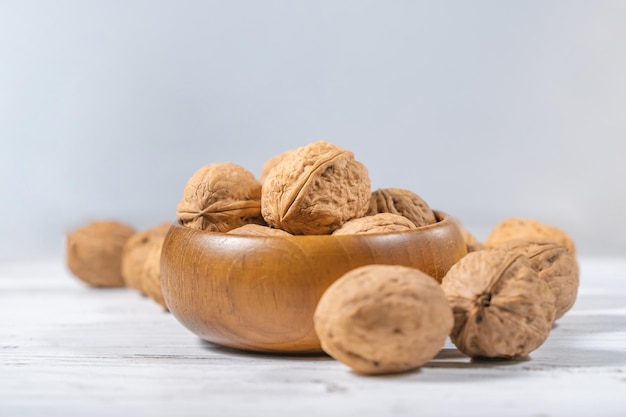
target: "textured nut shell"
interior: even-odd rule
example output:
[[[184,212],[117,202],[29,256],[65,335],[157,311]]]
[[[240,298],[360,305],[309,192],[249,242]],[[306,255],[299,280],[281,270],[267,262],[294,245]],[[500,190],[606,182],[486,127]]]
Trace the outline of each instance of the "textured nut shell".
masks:
[[[329,234],[352,218],[362,217],[367,210],[371,194],[369,177],[366,167],[354,159],[353,153],[326,142],[321,141],[293,150],[277,165],[271,171],[263,184],[262,193],[262,213],[265,220],[270,226],[288,231],[293,234]]]
[[[483,243],[476,239],[476,237],[466,229],[461,221],[457,218],[453,216],[449,217],[455,222],[459,228],[463,237],[464,242],[465,242],[468,253],[484,249],[487,247]]]
[[[152,243],[164,237],[171,226],[171,223],[167,222],[134,234],[127,240],[123,247],[121,268],[122,276],[124,280],[125,286],[136,289],[145,294],[142,285],[144,278],[144,269],[147,257],[150,251]]]
[[[413,229],[417,227],[410,220],[400,215],[388,213],[380,213],[375,215],[367,216],[351,220],[347,222],[341,227],[333,232],[333,235],[359,234],[366,233],[378,233],[398,231]]]
[[[263,223],[260,208],[261,185],[248,170],[238,165],[231,163],[215,163],[203,167],[196,171],[186,184],[183,197],[178,206],[177,210],[178,218],[184,226],[215,232],[226,232],[248,223]]]
[[[475,236],[464,228],[461,228],[461,232],[467,248],[468,252],[473,252],[484,249],[486,248],[484,244],[477,240]]]
[[[232,234],[252,236],[291,236],[291,234],[283,230],[273,228],[256,224],[247,224],[240,227],[229,231],[227,234]]]
[[[555,296],[555,303],[556,311],[555,320],[561,317],[575,304],[579,283],[579,269],[577,259],[563,246],[550,240],[533,238],[512,240],[500,247],[505,250],[512,250],[521,253],[529,259],[531,266],[546,283]]]
[[[576,256],[576,249],[573,240],[563,231],[555,227],[544,224],[534,219],[516,218],[507,218],[495,227],[491,232],[485,241],[486,246],[492,248],[496,247],[508,241],[520,238],[543,238],[554,241],[561,244],[567,248],[572,255]]]
[[[391,213],[400,215],[408,218],[417,227],[428,225],[436,222],[436,218],[433,211],[423,199],[413,192],[409,190],[397,188],[385,188],[372,191],[369,208],[366,215],[373,215],[379,213]]]
[[[150,250],[146,258],[144,268],[144,279],[142,284],[145,294],[160,305],[167,311],[169,311],[164,299],[162,289],[160,275],[160,261],[164,240],[164,235],[163,238],[154,240],[150,245]]]
[[[455,322],[450,338],[460,351],[471,357],[510,358],[526,356],[541,345],[549,335],[555,316],[554,296],[546,284],[531,267],[528,259],[521,254],[497,249],[488,249],[468,254],[450,269],[442,281],[442,287],[453,309]]]
[[[418,367],[429,361],[440,351],[453,324],[451,308],[437,282],[431,277],[414,268],[386,265],[369,265],[357,268],[345,274],[330,286],[321,297],[314,314],[315,329],[325,352],[360,373],[375,374],[407,371]]]
[[[262,184],[265,180],[269,174],[271,170],[283,160],[289,153],[294,150],[288,150],[271,158],[265,162],[262,168],[259,178],[259,182]]]
[[[124,283],[121,272],[122,249],[127,240],[135,233],[134,229],[126,224],[115,221],[97,221],[80,228],[68,234],[66,239],[67,251],[66,256],[68,268],[76,277],[93,286],[110,287],[123,287]]]

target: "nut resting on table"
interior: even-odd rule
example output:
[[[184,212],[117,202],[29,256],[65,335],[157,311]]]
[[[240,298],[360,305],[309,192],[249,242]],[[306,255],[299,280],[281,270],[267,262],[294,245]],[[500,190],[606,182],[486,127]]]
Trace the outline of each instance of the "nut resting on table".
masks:
[[[165,236],[172,224],[163,223],[143,231],[137,231],[130,226],[118,221],[94,221],[67,234],[67,262],[69,270],[81,280],[94,287],[126,287],[134,289],[154,300],[166,310],[159,278],[159,267],[161,250]]]
[[[398,263],[395,253],[383,256],[373,255],[370,264],[352,263],[313,296],[313,285],[302,299],[314,302],[310,315],[302,323],[310,328],[318,347],[359,374],[378,374],[404,372],[420,367],[436,358],[448,336],[457,349],[469,357],[508,360],[527,356],[548,340],[554,321],[562,317],[575,303],[579,282],[579,272],[574,242],[564,231],[533,219],[509,218],[496,225],[484,241],[480,241],[455,218],[448,216],[445,223],[419,195],[410,190],[391,187],[372,190],[368,168],[356,159],[354,153],[322,140],[283,152],[265,162],[258,178],[244,167],[229,162],[211,163],[196,170],[187,182],[176,210],[178,229],[237,239],[232,247],[245,247],[255,241],[265,243],[258,250],[268,251],[280,247],[281,264],[287,269],[290,257],[303,256],[300,240],[319,235],[338,243],[336,252],[311,262],[311,269],[340,256],[350,257],[348,236],[358,236],[366,241],[377,236],[402,236],[434,228],[448,222],[461,251],[440,275]],[[119,222],[96,223],[68,234],[68,267],[78,278],[94,286],[126,286],[136,290],[175,313],[168,305],[162,273],[166,236],[172,232],[172,223],[165,223],[140,231]],[[192,296],[211,304],[211,296],[232,297],[220,311],[234,311],[239,302],[236,293],[209,291]],[[278,289],[267,289],[257,297],[271,296],[264,302],[267,307],[276,308]],[[228,280],[237,280],[235,261],[222,267],[229,272]],[[243,328],[255,327],[239,316],[232,320]],[[251,315],[251,322],[262,323],[264,318],[262,312]],[[260,274],[258,284],[260,289],[267,277]],[[255,253],[246,248],[245,258],[250,259]],[[425,253],[410,253],[415,258],[424,257]],[[279,334],[282,330],[270,326],[272,332]],[[284,247],[275,242],[288,242]]]
[[[453,310],[455,323],[450,337],[459,350],[471,357],[498,358],[513,358],[525,356],[538,347],[547,339],[555,317],[554,295],[544,280],[540,278],[524,255],[516,252],[493,249],[473,252],[469,254],[452,267],[443,280],[441,286]]]
[[[73,274],[81,280],[96,287],[118,287],[125,286],[121,271],[121,258],[124,245],[129,238],[135,233],[135,229],[124,223],[116,221],[94,221],[67,234],[66,241],[66,254],[68,267]]]
[[[540,279],[546,282],[555,297],[556,319],[561,317],[574,305],[579,284],[579,270],[576,258],[567,248],[559,243],[543,238],[519,238],[502,244],[499,248],[520,253],[529,259],[532,269],[538,273]]]
[[[137,290],[141,293],[153,299],[165,307],[158,278],[158,273],[155,280],[155,269],[157,269],[160,258],[160,252],[165,236],[172,224],[166,222],[140,232],[134,234],[127,240],[123,247],[121,263],[122,268],[121,272],[126,286]]]
[[[315,327],[323,348],[330,356],[346,364],[359,373],[377,374],[408,371],[427,363],[441,350],[453,324],[452,311],[437,281],[417,269],[400,266],[384,265],[369,265],[352,270],[344,275],[329,287],[320,300],[314,315]]]

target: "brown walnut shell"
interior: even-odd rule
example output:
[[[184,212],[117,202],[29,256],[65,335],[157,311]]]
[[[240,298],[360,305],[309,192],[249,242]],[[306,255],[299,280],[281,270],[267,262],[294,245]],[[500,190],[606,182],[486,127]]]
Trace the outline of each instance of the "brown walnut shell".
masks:
[[[160,265],[160,261],[165,235],[161,238],[155,240],[150,243],[150,249],[145,261],[144,270],[143,290],[147,296],[159,304],[167,311],[169,311],[164,299],[161,283]]]
[[[408,219],[400,215],[389,213],[379,213],[379,214],[353,219],[347,222],[341,227],[333,232],[333,235],[362,234],[363,233],[380,233],[407,230],[416,228],[415,224]]]
[[[464,241],[465,241],[468,252],[474,252],[480,250],[485,249],[485,245],[479,241],[477,239],[474,235],[465,229],[461,227],[461,232],[463,236]]]
[[[463,224],[459,219],[455,217],[450,217],[458,226],[460,230],[466,245],[468,253],[484,249],[487,247],[481,242],[470,232],[465,228]]]
[[[266,226],[255,224],[247,224],[232,230],[228,231],[227,234],[243,235],[248,236],[291,236],[291,234],[285,231],[280,229],[276,229]]]
[[[134,234],[127,240],[123,248],[121,270],[125,285],[127,287],[135,289],[145,294],[143,287],[146,259],[148,256],[153,242],[163,239],[171,226],[171,223],[167,222]]]
[[[513,250],[526,256],[530,261],[531,266],[548,285],[550,289],[555,295],[556,319],[561,317],[575,304],[579,283],[579,269],[577,259],[562,245],[546,239],[530,238],[511,240],[500,247],[505,250]]]
[[[204,230],[218,232],[226,232],[248,223],[254,223],[263,224],[261,213],[261,185],[247,169],[232,163],[214,163],[203,167],[196,171],[186,184],[183,197],[178,206],[177,210],[178,218],[184,226]]]
[[[413,192],[409,190],[397,188],[385,188],[372,191],[369,208],[365,215],[372,215],[380,213],[391,213],[400,215],[409,219],[417,227],[433,224],[437,221],[433,211],[423,199]]]
[[[294,150],[288,150],[271,158],[265,162],[262,168],[259,178],[259,182],[262,184],[265,180],[269,174],[271,170],[283,160],[289,153]]]
[[[368,208],[371,193],[369,176],[366,167],[354,159],[354,154],[335,145],[323,141],[319,141],[292,151],[270,171],[262,186],[262,214],[265,220],[270,226],[284,230],[292,234],[301,235],[329,234],[349,220],[363,216]]]
[[[452,267],[444,277],[441,285],[453,309],[455,322],[450,338],[460,351],[471,357],[500,358],[508,359],[527,355],[544,343],[550,332],[555,316],[554,295],[546,283],[532,268],[528,259],[524,255],[499,249],[487,249],[470,253]]]
[[[136,232],[131,226],[115,221],[95,221],[68,234],[66,239],[67,251],[66,255],[68,268],[79,279],[91,285],[101,287],[124,287],[124,282],[121,272],[122,249],[125,243]]]
[[[444,294],[436,280],[417,269],[394,265],[368,265],[351,270],[342,276],[325,291],[318,304],[314,316],[314,326],[324,351],[334,358],[344,363],[357,372],[365,374],[377,374],[408,371],[428,362],[440,351],[453,324],[452,312]]]
[[[576,250],[574,242],[568,234],[557,228],[540,222],[534,219],[520,218],[507,218],[492,229],[485,242],[486,246],[492,248],[496,247],[508,241],[520,238],[542,238],[551,240],[561,244],[567,248],[572,255],[576,256]]]

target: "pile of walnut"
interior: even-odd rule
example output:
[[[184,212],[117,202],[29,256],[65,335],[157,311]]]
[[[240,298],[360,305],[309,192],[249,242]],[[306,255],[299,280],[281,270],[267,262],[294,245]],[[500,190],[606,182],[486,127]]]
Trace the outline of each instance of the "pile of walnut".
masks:
[[[139,232],[127,224],[117,221],[95,221],[73,231],[67,235],[66,243],[67,249],[66,254],[68,267],[73,274],[81,280],[95,287],[126,287],[135,289],[154,300],[167,311],[167,307],[164,301],[160,281],[160,255],[165,236],[171,225],[170,223],[164,223],[143,231]]]
[[[251,172],[240,166],[232,163],[216,163],[205,166],[196,171],[186,184],[183,197],[177,208],[178,219],[185,226],[209,231],[245,234],[277,234],[308,235],[370,233],[411,229],[434,223],[436,219],[434,213],[419,196],[408,190],[390,188],[371,192],[370,179],[366,167],[355,159],[353,153],[330,143],[320,141],[281,154],[266,163],[258,181]]]
[[[315,329],[325,352],[360,373],[375,374],[406,371],[422,366],[438,354],[448,336],[460,351],[473,358],[509,359],[526,356],[546,340],[555,321],[571,308],[576,298],[578,286],[578,266],[573,242],[563,231],[530,219],[509,218],[495,227],[483,244],[457,222],[465,240],[469,253],[452,267],[440,284],[433,278],[416,269],[390,265],[370,265],[348,272],[328,288],[320,300],[314,315]],[[278,155],[265,164],[258,180],[247,169],[232,163],[214,163],[198,169],[187,183],[177,210],[178,221],[184,226],[215,232],[249,235],[291,235],[377,233],[417,228],[437,222],[435,214],[419,196],[409,190],[394,188],[381,189],[371,192],[367,168],[355,159],[353,153],[327,142],[319,141]],[[167,224],[139,233],[124,225],[108,223],[80,229],[68,236],[68,266],[80,279],[98,286],[124,285],[138,289],[164,306],[159,280],[159,259]]]
[[[375,374],[409,371],[432,360],[443,346],[447,335],[461,352],[475,359],[512,359],[526,356],[543,344],[549,335],[555,320],[561,317],[573,306],[578,291],[579,273],[573,242],[564,232],[531,219],[510,218],[496,226],[483,244],[472,238],[467,240],[468,254],[453,266],[438,285],[436,280],[414,269],[387,265],[370,265],[348,272],[327,289],[317,307],[314,319],[316,331],[326,353],[360,373]]]

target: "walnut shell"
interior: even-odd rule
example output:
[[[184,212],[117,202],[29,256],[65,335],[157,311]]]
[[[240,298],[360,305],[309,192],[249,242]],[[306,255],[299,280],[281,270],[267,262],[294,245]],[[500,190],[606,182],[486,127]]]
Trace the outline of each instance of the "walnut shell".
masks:
[[[524,255],[499,249],[487,249],[470,253],[452,267],[444,277],[441,285],[453,309],[455,322],[450,338],[460,351],[471,357],[502,358],[508,359],[525,356],[537,348],[547,339],[555,317],[554,295],[547,285],[532,268],[528,259]]]
[[[555,305],[556,309],[555,320],[561,317],[573,306],[576,299],[579,283],[579,269],[577,259],[562,245],[546,239],[530,238],[512,240],[502,245],[502,249],[515,251],[524,255],[529,259],[531,266],[546,283],[555,296]]]
[[[266,226],[255,224],[247,224],[232,230],[228,231],[227,234],[232,234],[250,236],[291,236],[291,234],[283,230],[273,228]]]
[[[409,190],[397,188],[385,188],[372,191],[369,208],[365,215],[374,215],[380,213],[391,213],[400,215],[409,219],[416,227],[420,227],[434,223],[437,221],[433,211],[423,199],[413,192]]]
[[[494,248],[508,241],[520,238],[532,237],[533,238],[543,238],[551,240],[561,244],[567,248],[572,255],[576,256],[576,250],[574,242],[565,232],[555,227],[544,224],[534,219],[516,218],[508,218],[503,221],[493,228],[491,232],[485,241],[486,247]]]
[[[473,252],[480,250],[485,249],[486,246],[484,244],[477,240],[475,236],[464,228],[461,228],[461,233],[465,242],[467,249],[468,253]]]
[[[160,273],[160,261],[165,235],[161,239],[156,239],[150,243],[150,249],[146,258],[144,268],[144,277],[142,285],[144,291],[146,295],[159,304],[167,311],[169,310],[164,300],[161,284]]]
[[[378,233],[398,231],[407,230],[416,228],[415,224],[405,217],[396,214],[388,213],[379,213],[379,214],[353,219],[347,222],[338,229],[333,232],[333,235],[362,234],[365,233]]]
[[[261,185],[247,169],[232,163],[214,163],[203,167],[196,171],[186,184],[183,197],[177,208],[178,218],[184,226],[215,232],[226,232],[248,223],[263,223],[260,209]]]
[[[457,224],[464,240],[466,245],[467,251],[468,253],[484,249],[487,247],[475,237],[472,233],[467,230],[463,224],[458,218],[453,216],[449,216],[450,219]]]
[[[293,234],[329,234],[349,220],[363,216],[367,210],[371,193],[368,172],[364,165],[354,159],[353,153],[326,142],[321,141],[293,150],[270,171],[262,187],[262,213],[265,220],[270,226],[285,230]]]
[[[402,266],[382,265],[367,265],[348,272],[330,286],[321,297],[314,314],[315,329],[324,351],[334,358],[344,363],[357,372],[365,374],[375,374],[401,372],[416,368],[431,360],[441,349],[453,324],[452,311],[437,281],[417,269]]]
[[[129,238],[123,247],[121,269],[123,279],[126,287],[133,288],[145,294],[143,286],[145,271],[145,264],[153,242],[164,238],[172,224],[166,222],[143,231],[136,233]]]
[[[289,153],[293,151],[293,149],[291,149],[275,156],[266,161],[263,166],[259,178],[259,182],[262,184],[265,180],[269,174],[271,170],[283,160]]]
[[[95,221],[68,234],[66,239],[67,251],[66,255],[68,268],[79,279],[91,285],[101,287],[124,287],[124,282],[121,272],[121,263],[123,246],[126,242],[136,231],[131,226],[115,221]]]

